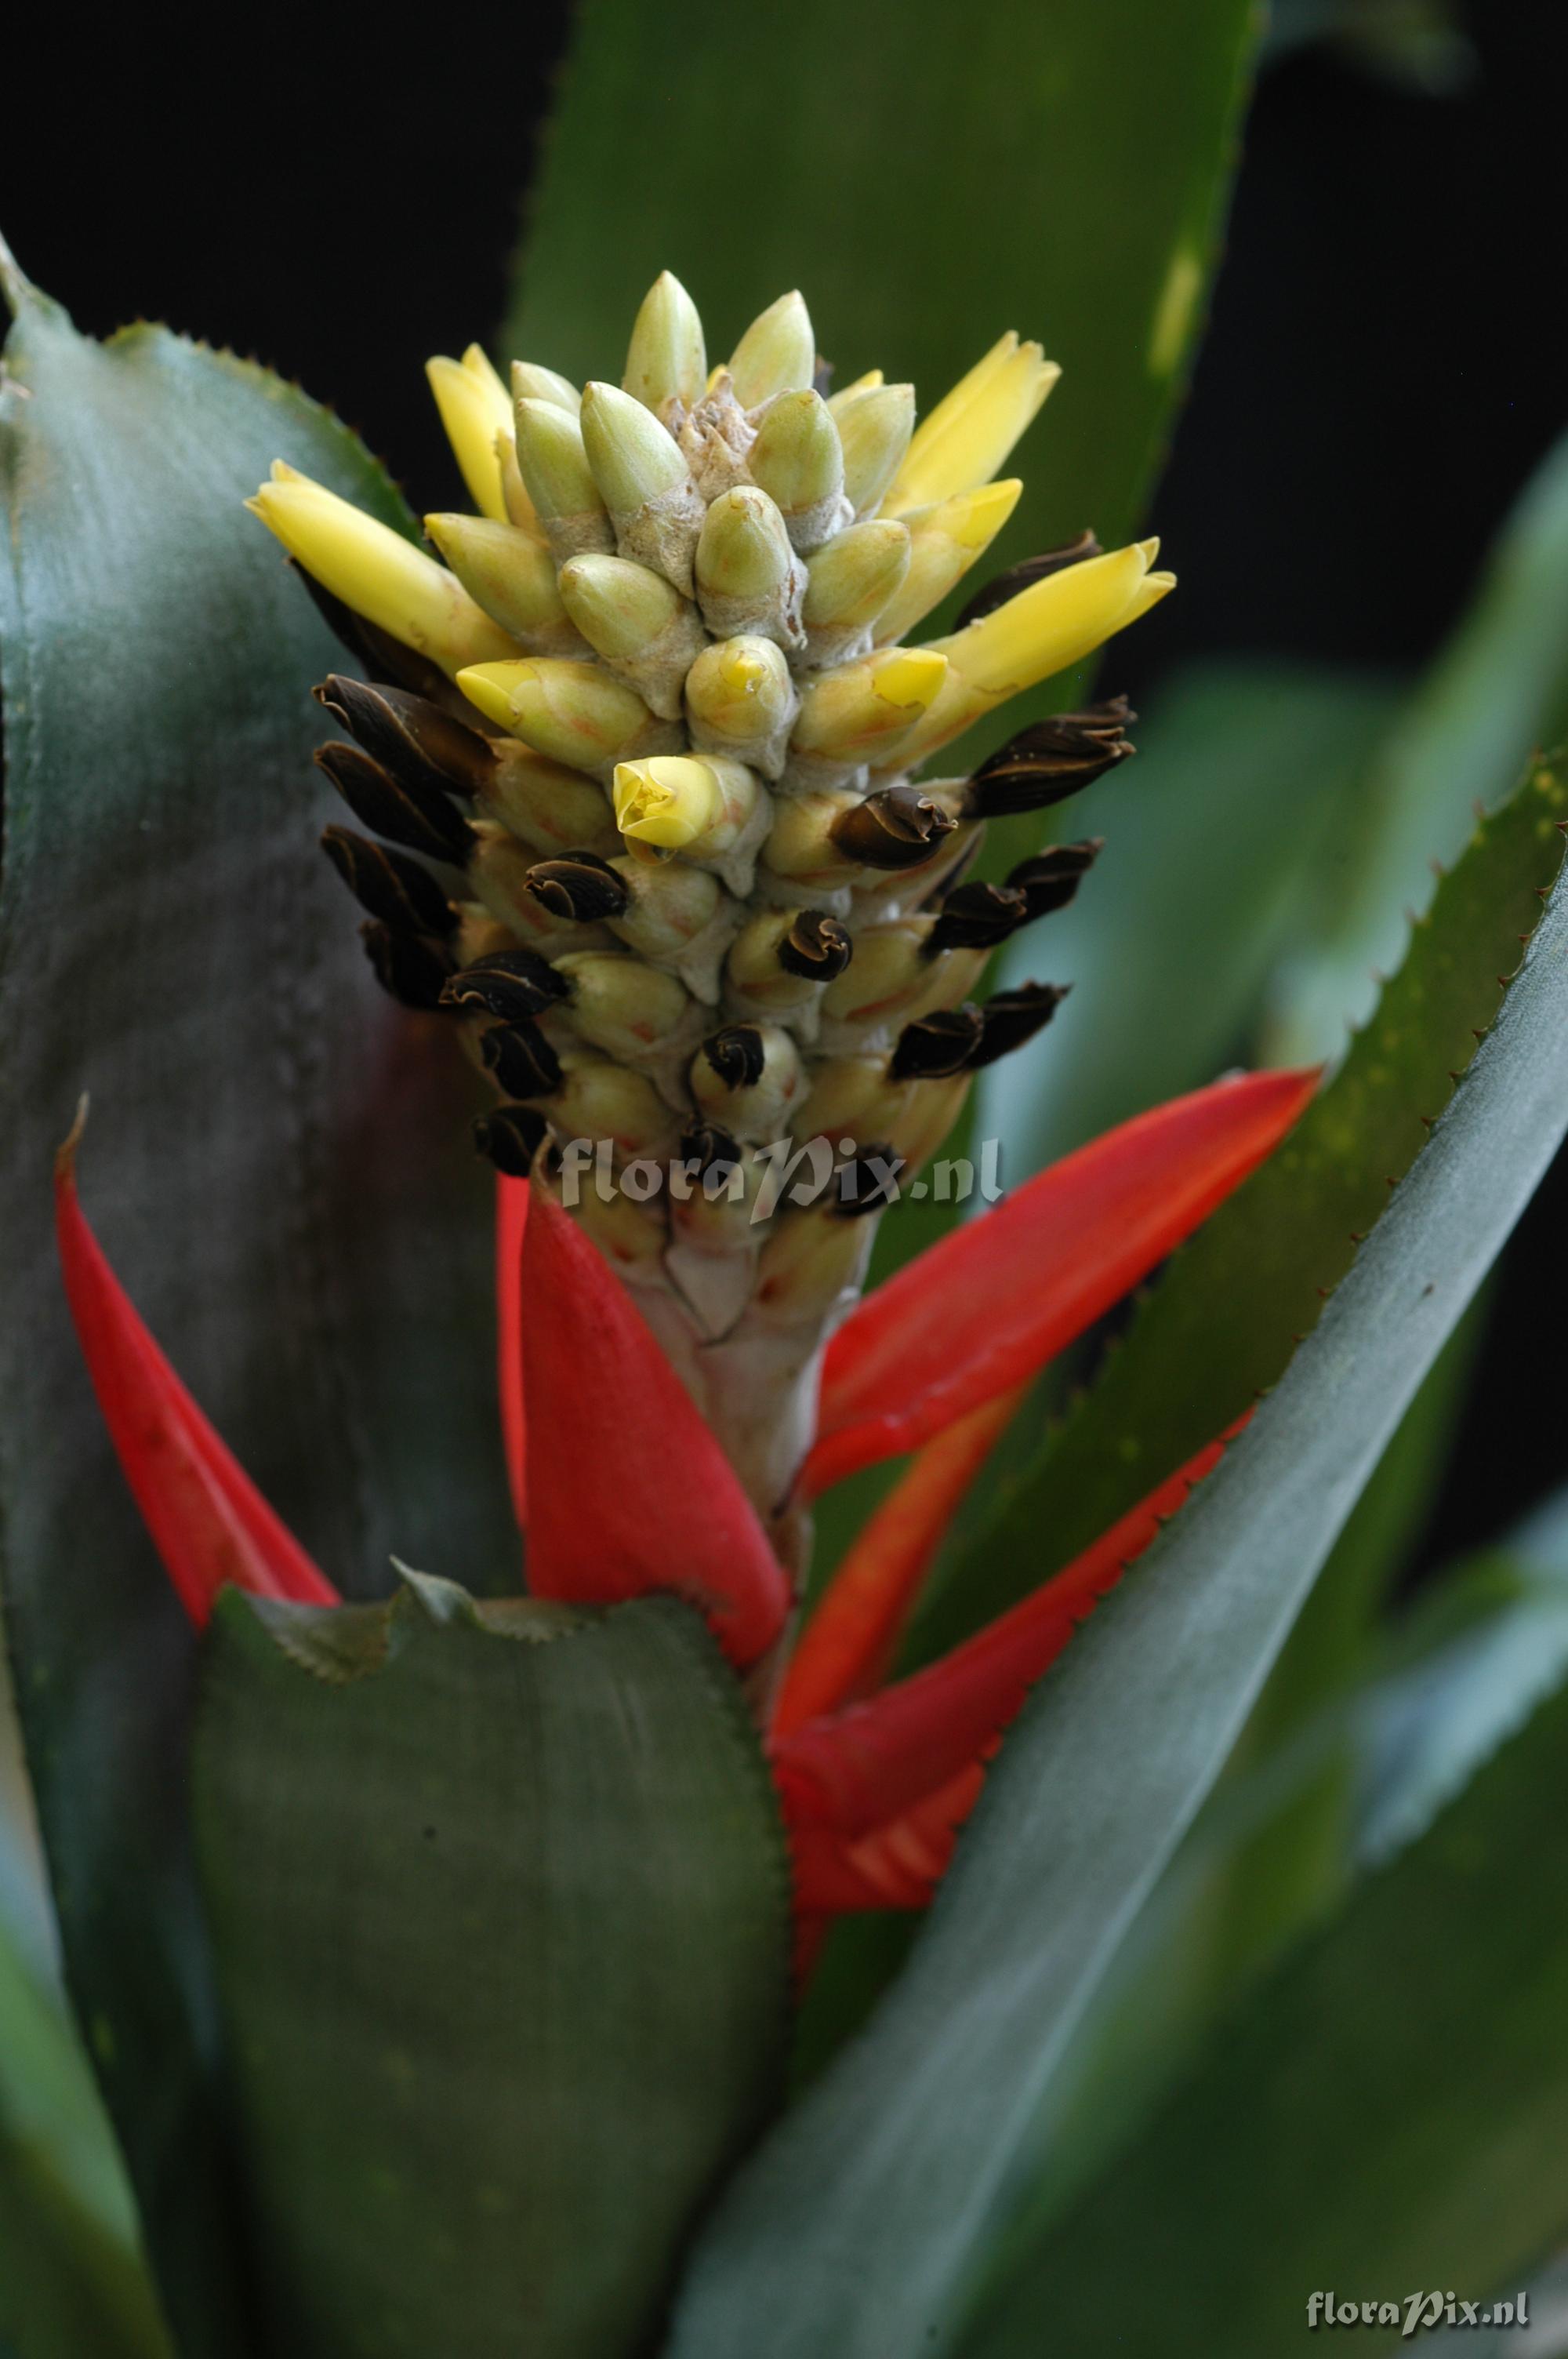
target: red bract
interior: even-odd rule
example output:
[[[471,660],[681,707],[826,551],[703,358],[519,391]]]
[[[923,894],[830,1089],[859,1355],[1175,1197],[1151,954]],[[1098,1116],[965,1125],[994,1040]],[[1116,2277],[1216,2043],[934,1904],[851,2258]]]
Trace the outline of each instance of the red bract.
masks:
[[[954,1420],[1035,1373],[1184,1239],[1266,1156],[1303,1109],[1316,1083],[1316,1070],[1238,1076],[1157,1108],[1105,1135],[1025,1184],[982,1218],[958,1228],[869,1297],[843,1325],[827,1354],[817,1437],[802,1478],[808,1495],[884,1457],[914,1449]]]
[[[204,1625],[221,1588],[231,1583],[262,1596],[326,1606],[339,1603],[339,1595],[260,1495],[194,1404],[123,1291],[80,1210],[74,1186],[74,1135],[57,1158],[55,1183],[57,1237],[71,1313],[100,1407],[133,1495],[179,1598],[194,1624]]]
[[[548,1196],[540,1191],[530,1210],[524,1252],[523,1362],[531,1450],[528,1578],[535,1593],[575,1602],[611,1603],[665,1588],[685,1595],[704,1613],[732,1662],[747,1667],[775,1643],[790,1610],[789,1586],[741,1484],[624,1288],[587,1237]]]
[[[526,1525],[526,1428],[524,1408],[522,1329],[523,1258],[531,1191],[527,1180],[497,1173],[495,1259],[496,1277],[498,1398],[503,1452],[514,1513],[520,1528]]]
[[[804,1959],[825,1919],[849,1908],[921,1907],[931,1896],[1003,1731],[1074,1630],[1221,1453],[1227,1435],[1177,1470],[1074,1562],[945,1658],[876,1693],[955,1509],[1032,1377],[1215,1208],[1278,1142],[1304,1106],[1316,1075],[1297,1072],[1235,1078],[1153,1111],[1084,1148],[908,1266],[850,1318],[827,1353],[820,1436],[805,1470],[808,1491],[890,1452],[926,1445],[831,1583],[784,1681],[769,1747],[794,1849]],[[702,1612],[737,1669],[747,1669],[777,1646],[789,1612],[789,1590],[757,1514],[627,1290],[584,1234],[546,1192],[503,1179],[496,1208],[500,1397],[506,1462],[521,1519],[527,1437],[528,1581],[534,1593],[592,1606],[673,1590]],[[72,1311],[110,1430],[133,1491],[181,1599],[199,1623],[225,1581],[262,1594],[330,1604],[336,1595],[201,1419],[122,1293],[77,1208],[68,1149],[58,1179],[60,1246]]]

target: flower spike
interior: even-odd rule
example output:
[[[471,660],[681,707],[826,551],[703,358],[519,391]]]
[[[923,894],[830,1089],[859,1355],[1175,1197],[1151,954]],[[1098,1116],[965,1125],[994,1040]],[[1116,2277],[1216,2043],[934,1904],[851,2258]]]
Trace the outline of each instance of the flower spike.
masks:
[[[232,1584],[258,1596],[322,1606],[340,1603],[338,1593],[259,1493],[186,1391],[119,1284],[80,1208],[73,1167],[85,1114],[85,1100],[74,1128],[57,1158],[55,1179],[56,1234],[70,1311],[96,1396],[126,1481],[174,1588],[193,1625],[203,1626],[222,1587]]]
[[[1216,1083],[1128,1122],[1030,1180],[983,1218],[957,1230],[881,1288],[838,1331],[827,1353],[817,1439],[800,1478],[807,1496],[879,1460],[914,1448],[966,1413],[1033,1375],[1188,1235],[1273,1148],[1303,1111],[1319,1078],[1315,1070],[1244,1075]],[[1043,1274],[1033,1286],[1019,1280],[1032,1266]]]
[[[682,1593],[706,1615],[731,1662],[748,1668],[778,1639],[790,1605],[787,1582],[737,1478],[630,1297],[573,1221],[542,1190],[529,1208],[523,1254],[524,1291],[529,1311],[523,1330],[523,1360],[530,1432],[528,1578],[535,1594],[574,1602],[608,1603],[662,1590]]]

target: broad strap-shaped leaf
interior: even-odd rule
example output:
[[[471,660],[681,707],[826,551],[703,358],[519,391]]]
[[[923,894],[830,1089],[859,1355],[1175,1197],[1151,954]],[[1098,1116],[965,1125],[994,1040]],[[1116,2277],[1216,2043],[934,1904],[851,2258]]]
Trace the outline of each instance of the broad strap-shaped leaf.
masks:
[[[178,1596],[194,1625],[205,1625],[220,1590],[231,1583],[253,1594],[323,1606],[338,1603],[338,1593],[265,1501],[196,1406],[125,1295],[81,1211],[75,1181],[75,1138],[57,1159],[55,1184],[57,1235],[68,1298],[96,1397],[130,1489]]]
[[[373,986],[344,896],[316,849],[325,787],[308,761],[324,720],[308,690],[334,664],[333,644],[298,583],[240,504],[279,453],[393,523],[410,521],[384,475],[335,420],[267,372],[141,325],[100,346],[10,277],[17,314],[0,381],[0,673],[5,701],[6,833],[0,921],[0,1217],[10,1270],[0,1354],[5,1617],[74,1994],[143,2208],[149,2246],[187,2359],[244,2359],[222,2104],[213,2080],[212,2012],[186,1857],[183,1743],[194,1642],[125,1489],[74,1337],[51,1235],[50,1164],[84,1088],[93,1093],[93,1166],[114,1176],[101,1234],[149,1324],[268,1499],[315,1558],[362,1595],[384,1586],[389,1551],[435,1552],[478,1585],[514,1577],[515,1542],[495,1433],[485,1174],[465,1136],[469,1082],[438,1020],[399,1017]]]
[[[498,1395],[503,1444],[514,1510],[519,1528],[525,1528],[527,1520],[526,1430],[523,1355],[523,1256],[531,1192],[526,1181],[498,1172],[496,1182],[496,1219],[495,1249]]]
[[[1033,1685],[1124,1571],[1220,1460],[1226,1442],[1213,1442],[1043,1588],[948,1656],[862,1702],[802,1726],[773,1743],[773,1765],[792,1825],[827,1825],[842,1838],[854,1839],[903,1816],[970,1767],[1014,1718]]]
[[[1280,1142],[1311,1100],[1316,1071],[1263,1073],[1227,1079],[1135,1118],[1033,1179],[868,1296],[832,1340],[825,1363],[817,1440],[807,1460],[802,1482],[809,1494],[882,1457],[916,1447],[953,1420],[1032,1376],[1196,1228]]]
[[[268,2359],[341,2359],[348,2352],[478,2359],[526,2348],[531,2359],[623,2359],[648,2347],[683,2236],[776,2093],[785,2021],[788,1881],[776,1806],[740,1690],[697,1616],[675,1599],[645,1600],[600,1614],[523,1600],[480,1608],[449,1584],[418,1578],[393,1605],[326,1614],[224,1597],[214,1620],[192,1771],[202,1878],[232,2048],[262,2270],[258,2287]]]
[[[756,1660],[778,1638],[789,1610],[789,1583],[736,1476],[622,1282],[575,1223],[542,1190],[530,1209],[523,1254],[523,1358],[530,1440],[528,1579],[535,1596],[605,1604],[656,1592],[678,1593],[705,1614],[730,1658],[741,1668]]]
[[[1470,1789],[1216,2027],[1204,2056],[1110,2172],[1039,2236],[1023,2217],[959,2347],[966,2359],[1019,2359],[1040,2349],[1040,2321],[1047,2316],[1064,2348],[1152,2348],[1179,2359],[1249,2359],[1305,2328],[1305,2294],[1315,2287],[1400,2298],[1400,2323],[1357,2332],[1357,2346],[1382,2354],[1404,2348],[1402,2299],[1414,2287],[1443,2287],[1479,2301],[1518,2288],[1568,2231],[1568,2063],[1561,2031],[1568,1944],[1560,1878],[1542,1869],[1561,1850],[1561,1797],[1568,1766],[1568,1698],[1558,1694],[1478,1775]]]
[[[1011,1604],[1056,1562],[1066,1562],[1160,1478],[1236,1419],[1281,1373],[1388,1200],[1390,1184],[1408,1170],[1487,1026],[1562,863],[1568,783],[1552,766],[1538,768],[1505,808],[1481,824],[1462,862],[1442,880],[1429,916],[1413,929],[1405,963],[1385,988],[1378,1011],[1280,1155],[1268,1162],[1173,1261],[1083,1397],[1048,1437],[997,1516],[942,1571],[911,1633],[909,1660],[930,1660]]]
[[[955,1513],[1024,1397],[1022,1386],[979,1407],[926,1444],[897,1486],[870,1516],[814,1610],[789,1660],[773,1720],[775,1739],[865,1693],[884,1680],[906,1622]]]
[[[716,2359],[743,2338],[754,2359],[881,2359],[889,2350],[960,2350],[968,2295],[1009,2221],[1008,2185],[1024,2147],[1045,2152],[1075,2035],[1126,1933],[1220,1767],[1315,1574],[1392,1430],[1568,1129],[1568,893],[1559,884],[1492,1031],[1359,1257],[1247,1432],[1044,1681],[999,1757],[922,1942],[875,2022],[760,2151],[702,2239],[673,2348],[678,2359]]]

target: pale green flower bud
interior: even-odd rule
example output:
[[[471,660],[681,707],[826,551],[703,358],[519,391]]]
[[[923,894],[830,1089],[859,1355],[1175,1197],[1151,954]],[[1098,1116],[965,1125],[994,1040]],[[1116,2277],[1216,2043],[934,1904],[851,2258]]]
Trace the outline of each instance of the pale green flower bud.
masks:
[[[914,391],[910,384],[872,387],[846,401],[834,414],[843,455],[845,494],[856,516],[866,516],[878,508],[900,466],[909,444],[914,419]]]
[[[838,430],[825,402],[814,390],[778,394],[762,411],[748,463],[753,482],[772,497],[783,516],[793,547],[802,554],[816,548],[852,520],[853,510],[844,495],[844,462]]]
[[[559,593],[575,628],[616,675],[639,694],[657,716],[672,721],[680,715],[683,684],[688,669],[708,642],[695,608],[662,575],[627,559],[593,552],[569,560],[559,571]]]
[[[580,391],[567,377],[541,364],[513,362],[511,373],[513,403],[524,399],[538,399],[563,409],[575,419],[579,415],[581,400]]]
[[[773,641],[752,635],[708,644],[692,667],[685,684],[686,705],[693,744],[703,750],[731,755],[769,778],[777,778],[784,769],[790,732],[799,706],[786,658]]]
[[[706,510],[676,440],[640,401],[615,386],[593,381],[585,388],[580,423],[586,453],[614,527],[619,553],[658,571],[686,595],[693,591],[692,560]]]
[[[557,563],[587,550],[613,549],[615,536],[589,465],[578,419],[557,404],[526,397],[515,406],[516,456],[523,482]]]
[[[871,520],[849,527],[818,549],[810,560],[803,617],[806,627],[808,660],[816,667],[840,662],[870,652],[874,625],[893,602],[911,569],[911,537],[903,525],[893,520]],[[900,634],[890,629],[885,636],[892,639]]]
[[[546,546],[510,523],[445,512],[424,517],[425,531],[475,602],[530,655],[579,656],[587,651],[571,621],[557,585],[555,562]]]
[[[664,271],[644,298],[633,326],[622,381],[623,389],[658,416],[672,400],[690,410],[706,390],[708,368],[702,322],[689,294],[671,272]]]
[[[721,638],[747,634],[772,638],[791,654],[805,645],[800,613],[806,580],[806,571],[794,553],[783,516],[768,495],[756,486],[738,486],[713,499],[707,511],[697,547],[695,567],[697,593],[708,628]]]
[[[815,335],[806,304],[798,291],[792,291],[771,305],[747,329],[728,364],[736,399],[743,408],[752,408],[781,392],[809,388],[814,382],[816,362]]]

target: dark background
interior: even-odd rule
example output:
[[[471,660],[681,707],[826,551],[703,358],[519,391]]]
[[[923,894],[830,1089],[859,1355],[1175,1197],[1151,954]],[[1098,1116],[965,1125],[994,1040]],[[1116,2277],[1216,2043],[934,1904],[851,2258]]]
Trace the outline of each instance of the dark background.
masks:
[[[1208,338],[1152,518],[1184,560],[1182,590],[1129,645],[1119,679],[1140,697],[1173,660],[1239,649],[1412,667],[1431,653],[1461,607],[1495,526],[1565,419],[1563,170],[1568,32],[1565,0],[1477,0],[1465,19],[1470,69],[1421,89],[1333,42],[1278,47],[1259,89]],[[533,148],[570,12],[557,1],[375,38],[369,11],[263,9],[230,22],[223,53],[57,12],[55,32],[29,27],[26,68],[14,53],[0,168],[0,218],[24,267],[95,332],[144,313],[265,360],[341,410],[427,507],[455,496],[455,477],[421,375],[425,355],[486,336],[498,318]],[[1568,1170],[1560,1166],[1525,1222],[1498,1289],[1477,1389],[1423,1553],[1431,1557],[1489,1536],[1534,1494],[1568,1477],[1553,1309],[1568,1299]]]

